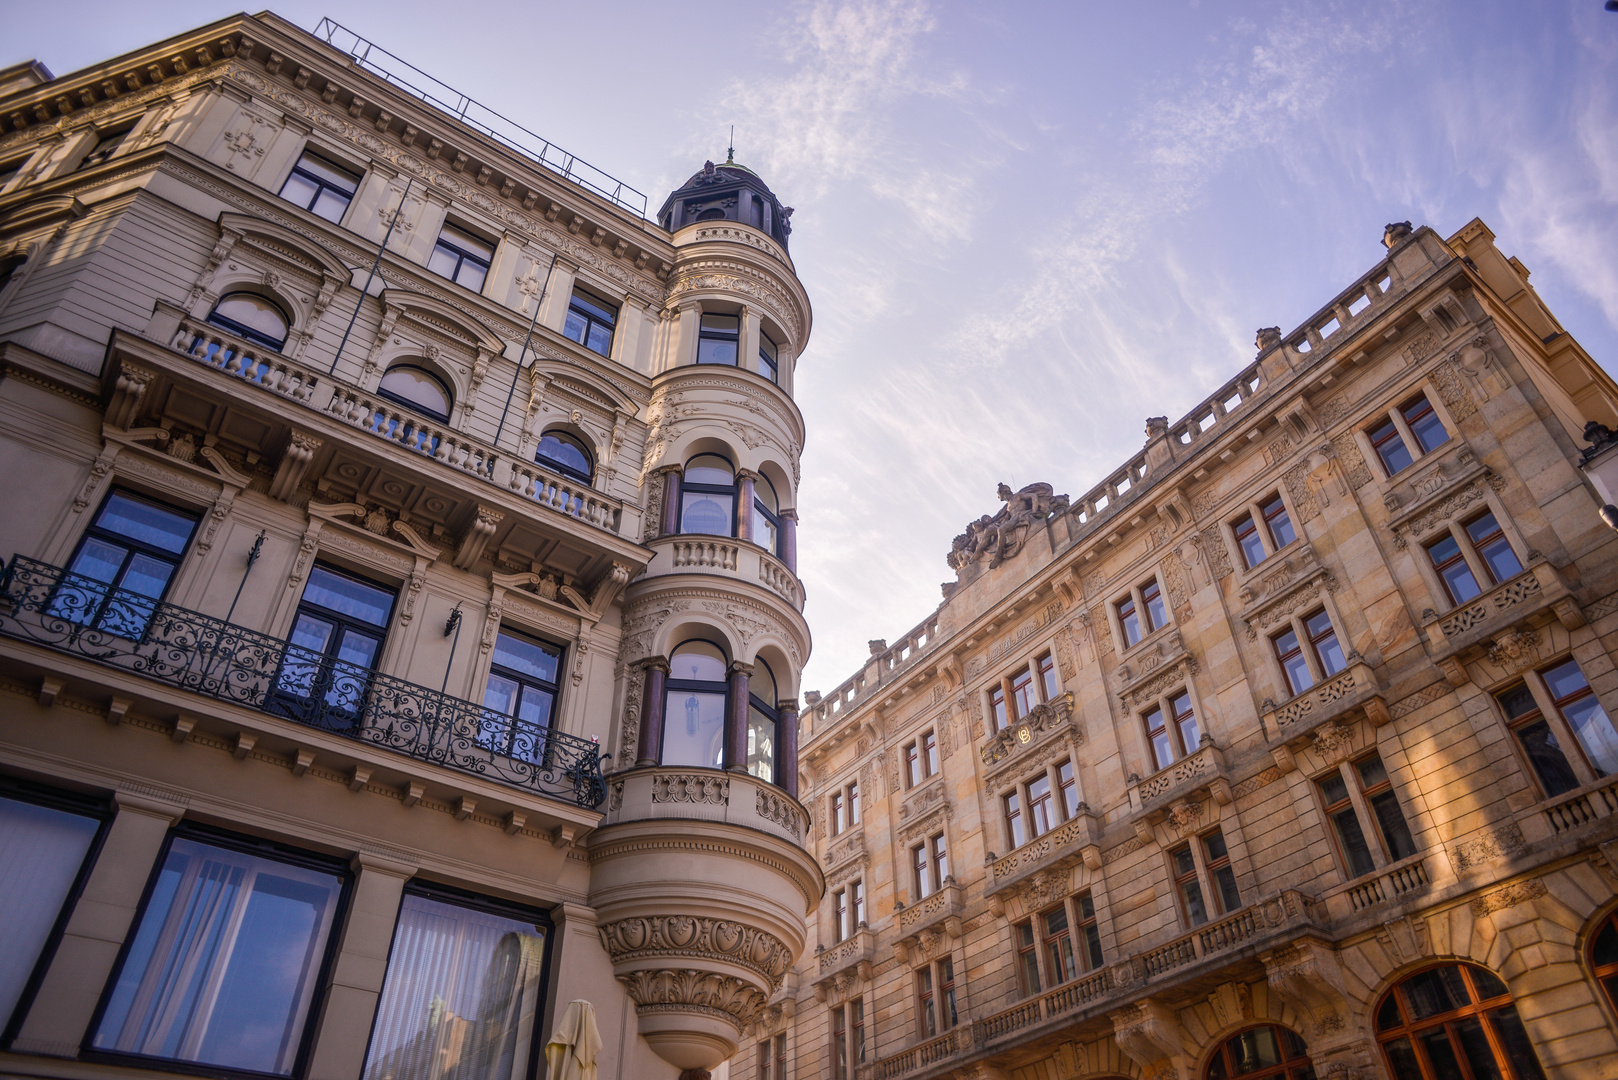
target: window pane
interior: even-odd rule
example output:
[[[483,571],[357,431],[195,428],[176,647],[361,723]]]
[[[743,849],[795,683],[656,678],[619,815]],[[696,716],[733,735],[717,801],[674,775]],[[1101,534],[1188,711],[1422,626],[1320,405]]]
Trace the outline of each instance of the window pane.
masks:
[[[609,355],[611,349],[612,329],[610,325],[597,322],[593,322],[590,328],[588,339],[584,342],[588,348],[604,356]]]
[[[1417,1033],[1416,1040],[1428,1062],[1434,1076],[1459,1080],[1466,1075],[1462,1071],[1445,1027],[1440,1027]]]
[[[462,1076],[503,1080],[527,1075],[533,1028],[542,996],[541,975],[546,944],[546,929],[533,923],[408,894],[401,905],[363,1077],[367,1080],[438,1080]]]
[[[699,338],[697,362],[701,364],[713,364],[736,365],[738,345],[735,340],[716,339],[708,337]]]
[[[1498,537],[1478,547],[1478,553],[1483,558],[1496,582],[1504,581],[1521,572],[1522,566],[1508,542],[1502,537]]]
[[[490,673],[486,687],[483,703],[484,707],[508,716],[514,714],[520,691],[520,683],[496,673]]]
[[[333,572],[317,565],[311,572],[303,597],[303,602],[380,627],[386,626],[394,598],[393,592]]]
[[[1200,886],[1197,881],[1193,880],[1185,883],[1181,886],[1183,899],[1189,924],[1193,926],[1202,925],[1208,921],[1208,915]]]
[[[1461,1018],[1453,1022],[1454,1035],[1469,1065],[1474,1080],[1501,1080],[1501,1075],[1480,1018],[1474,1015]]]
[[[1350,807],[1332,815],[1332,821],[1349,867],[1350,875],[1356,877],[1374,871],[1374,863],[1355,811]]]
[[[580,291],[575,291],[570,302],[570,308],[576,308],[592,320],[603,324],[610,329],[615,323],[617,309]]]
[[[1269,1026],[1248,1031],[1230,1040],[1228,1044],[1235,1062],[1235,1075],[1239,1076],[1280,1064],[1282,1058],[1273,1030]]]
[[[193,517],[131,497],[121,492],[113,492],[96,521],[95,527],[174,554],[183,553],[195,524]]]
[[[1384,1044],[1384,1050],[1391,1067],[1394,1080],[1425,1080],[1409,1039],[1405,1036]]]
[[[722,748],[726,694],[670,690],[667,696],[662,764],[722,767]]]
[[[428,259],[428,271],[450,279],[455,272],[460,260],[460,255],[452,249],[443,245],[437,245]]]
[[[284,1075],[292,1071],[341,890],[338,876],[178,837],[172,843],[92,1044],[97,1048]]]
[[[1386,470],[1390,474],[1396,473],[1411,464],[1413,458],[1404,444],[1403,439],[1397,428],[1390,420],[1371,431],[1369,435]]]
[[[0,796],[0,909],[6,913],[6,943],[0,950],[0,1025],[11,1014],[53,927],[99,827],[99,822],[89,817]]]
[[[1545,1075],[1534,1049],[1527,1036],[1515,1006],[1509,1006],[1487,1013],[1489,1021],[1503,1049],[1517,1080],[1544,1080]]]
[[[562,472],[576,474],[587,479],[592,475],[592,468],[589,456],[576,441],[570,437],[548,432],[541,440],[536,451],[536,460]]]
[[[728,487],[734,485],[734,472],[728,461],[715,455],[707,454],[692,458],[684,470],[683,479],[686,485],[714,485]]]
[[[487,262],[492,258],[492,246],[483,240],[455,227],[446,225],[442,229],[440,236],[442,241],[451,244],[470,255]]]
[[[1540,719],[1516,729],[1516,733],[1547,797],[1555,797],[1579,786],[1578,779],[1546,721]]]
[[[686,492],[682,496],[681,532],[727,536],[731,534],[733,496]]]
[[[295,172],[290,174],[280,193],[281,197],[307,210],[320,187],[314,181]]]
[[[481,291],[487,275],[487,267],[471,259],[463,260],[455,278],[457,283],[473,291]]]
[[[331,189],[323,189],[310,208],[318,216],[334,223],[340,223],[344,213],[350,202],[350,197],[341,194]]]
[[[1481,590],[1468,564],[1463,560],[1440,569],[1440,574],[1454,604],[1463,604],[1480,595]]]
[[[1399,990],[1404,996],[1407,1009],[1413,1020],[1419,1021],[1428,1017],[1452,1011],[1470,1004],[1470,997],[1457,966],[1448,965],[1416,974],[1402,984]]]
[[[306,153],[300,159],[296,167],[298,171],[309,174],[325,184],[330,185],[351,195],[356,190],[359,178],[352,173],[342,169],[315,155]]]
[[[1562,708],[1562,713],[1591,760],[1591,764],[1598,774],[1603,776],[1618,773],[1618,734],[1598,700],[1592,694]]]
[[[774,746],[776,722],[755,707],[749,709],[748,739],[746,769],[751,774],[767,782],[775,782],[775,769]]]
[[[1449,439],[1448,433],[1424,396],[1405,406],[1403,412],[1407,422],[1424,452],[1431,452]]]
[[[1376,818],[1391,859],[1396,861],[1414,855],[1417,849],[1393,791],[1386,791],[1369,800],[1372,811]]]
[[[502,631],[497,637],[493,657],[493,663],[521,674],[528,675],[548,683],[556,683],[559,652],[533,641]]]
[[[284,341],[288,327],[287,320],[278,307],[266,299],[249,293],[233,293],[220,300],[213,313],[273,341]]]

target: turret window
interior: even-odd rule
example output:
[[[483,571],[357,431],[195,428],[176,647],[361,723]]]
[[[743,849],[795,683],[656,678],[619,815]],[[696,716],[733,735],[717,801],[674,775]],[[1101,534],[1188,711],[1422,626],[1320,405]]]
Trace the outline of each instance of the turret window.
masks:
[[[665,713],[662,764],[719,768],[723,766],[723,743],[728,692],[726,655],[718,646],[710,642],[698,640],[681,644],[671,656]]]
[[[757,372],[773,382],[778,382],[778,346],[766,335],[761,332]]]
[[[703,454],[692,458],[686,466],[682,480],[680,532],[688,534],[734,535],[736,474],[729,461],[715,454]]]
[[[740,321],[739,316],[705,313],[701,315],[697,359],[697,364],[737,365],[739,350]]]
[[[754,494],[752,536],[753,541],[773,554],[778,553],[780,526],[778,499],[773,485],[766,477],[760,476],[754,481]]]
[[[748,680],[749,698],[746,770],[751,774],[767,782],[775,783],[776,737],[779,715],[777,710],[778,696],[777,684],[771,669],[763,659],[758,659]]]
[[[604,300],[580,288],[575,288],[564,325],[564,336],[603,356],[610,356],[618,308]]]

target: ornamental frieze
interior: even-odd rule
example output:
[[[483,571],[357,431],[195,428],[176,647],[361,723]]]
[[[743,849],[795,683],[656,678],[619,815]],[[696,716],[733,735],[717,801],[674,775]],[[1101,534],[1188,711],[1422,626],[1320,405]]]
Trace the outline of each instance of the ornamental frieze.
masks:
[[[728,1021],[741,1029],[753,1023],[768,1000],[768,995],[743,979],[691,969],[659,969],[637,971],[617,976],[636,1005],[638,1013],[665,1012],[692,1012],[711,1015]]]
[[[980,753],[984,766],[993,766],[1021,750],[1034,746],[1052,733],[1061,730],[1071,730],[1076,742],[1083,743],[1083,731],[1073,723],[1073,696],[1071,692],[1065,692],[1051,700],[1034,706],[1024,718],[994,735],[981,749]]]
[[[735,921],[689,916],[655,916],[643,918],[627,918],[598,927],[603,946],[615,963],[632,961],[654,956],[676,962],[703,960],[735,963],[755,972],[764,978],[772,990],[777,988],[793,961],[793,954],[784,942],[765,931]]]

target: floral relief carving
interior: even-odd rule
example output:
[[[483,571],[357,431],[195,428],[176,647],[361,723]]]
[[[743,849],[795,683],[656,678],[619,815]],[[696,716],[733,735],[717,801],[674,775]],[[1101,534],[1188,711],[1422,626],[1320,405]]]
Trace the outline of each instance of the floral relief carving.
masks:
[[[1215,525],[1202,531],[1195,540],[1207,561],[1209,572],[1214,580],[1221,580],[1234,572],[1229,553],[1220,529]]]
[[[1472,901],[1470,907],[1474,916],[1481,917],[1522,904],[1546,895],[1548,891],[1543,882],[1537,879],[1515,882],[1490,892]]]
[[[1438,351],[1439,342],[1436,335],[1431,331],[1425,331],[1414,338],[1403,352],[1409,364],[1413,364],[1421,362]]]
[[[802,822],[796,808],[787,796],[770,791],[761,787],[756,789],[756,811],[759,815],[783,828],[796,840],[801,839],[802,829]]]
[[[692,969],[655,969],[617,975],[636,1005],[638,1013],[666,1011],[706,1013],[729,1021],[740,1029],[752,1024],[768,1000],[768,995],[753,985],[738,978]]]
[[[1319,511],[1315,495],[1308,482],[1308,477],[1311,470],[1309,461],[1305,460],[1288,469],[1283,475],[1283,484],[1291,497],[1300,522],[1311,520],[1318,515]]]
[[[1475,866],[1518,855],[1527,849],[1527,842],[1519,827],[1514,823],[1508,823],[1482,836],[1457,846],[1453,851],[1452,855],[1457,871],[1465,871]]]
[[[634,765],[638,751],[638,740],[644,682],[639,668],[629,668],[627,675],[624,707],[620,727],[619,768],[628,768]]]
[[[772,989],[778,985],[793,962],[791,950],[784,942],[765,931],[735,921],[680,915],[662,915],[621,920],[599,926],[600,939],[614,963],[666,956],[672,961],[691,959],[728,961],[739,964],[761,975]]]
[[[1349,487],[1353,489],[1357,489],[1371,482],[1373,478],[1370,469],[1366,463],[1352,432],[1344,432],[1332,438],[1332,445],[1336,451],[1336,456],[1342,467]]]
[[[1434,367],[1431,374],[1438,388],[1440,397],[1448,408],[1452,417],[1457,423],[1477,413],[1477,407],[1472,397],[1463,386],[1453,361],[1445,360]]]
[[[682,803],[728,805],[730,790],[730,780],[727,776],[706,774],[661,774],[654,779],[652,789],[652,803]]]

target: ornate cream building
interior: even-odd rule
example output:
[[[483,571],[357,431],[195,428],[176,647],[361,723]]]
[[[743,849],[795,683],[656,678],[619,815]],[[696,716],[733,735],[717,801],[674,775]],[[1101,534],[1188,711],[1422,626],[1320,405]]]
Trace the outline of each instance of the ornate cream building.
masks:
[[[573,998],[594,1003],[601,1077],[698,1079],[729,1057],[798,958],[824,886],[795,793],[798,676],[811,648],[796,569],[796,495],[804,427],[792,393],[812,314],[788,252],[791,211],[747,168],[709,163],[649,218],[646,197],[332,22],[310,34],[271,15],[233,17],[59,78],[34,62],[0,72],[0,553],[0,892],[0,1075],[33,1077],[286,1076],[319,1080],[524,1080],[545,1074],[544,1048]]]
[[[1369,270],[1292,331],[1260,330],[1257,358],[1182,419],[1148,418],[1145,446],[1094,489],[1071,499],[1042,484],[1012,493],[954,541],[943,605],[828,695],[807,694],[801,770],[828,896],[808,928],[809,951],[757,1021],[731,1069],[742,1080],[847,1080],[1304,1077],[1457,1080],[1618,1077],[1618,942],[1618,542],[1618,499],[1618,386],[1558,324],[1485,224],[1475,220],[1452,236],[1392,224]]]

